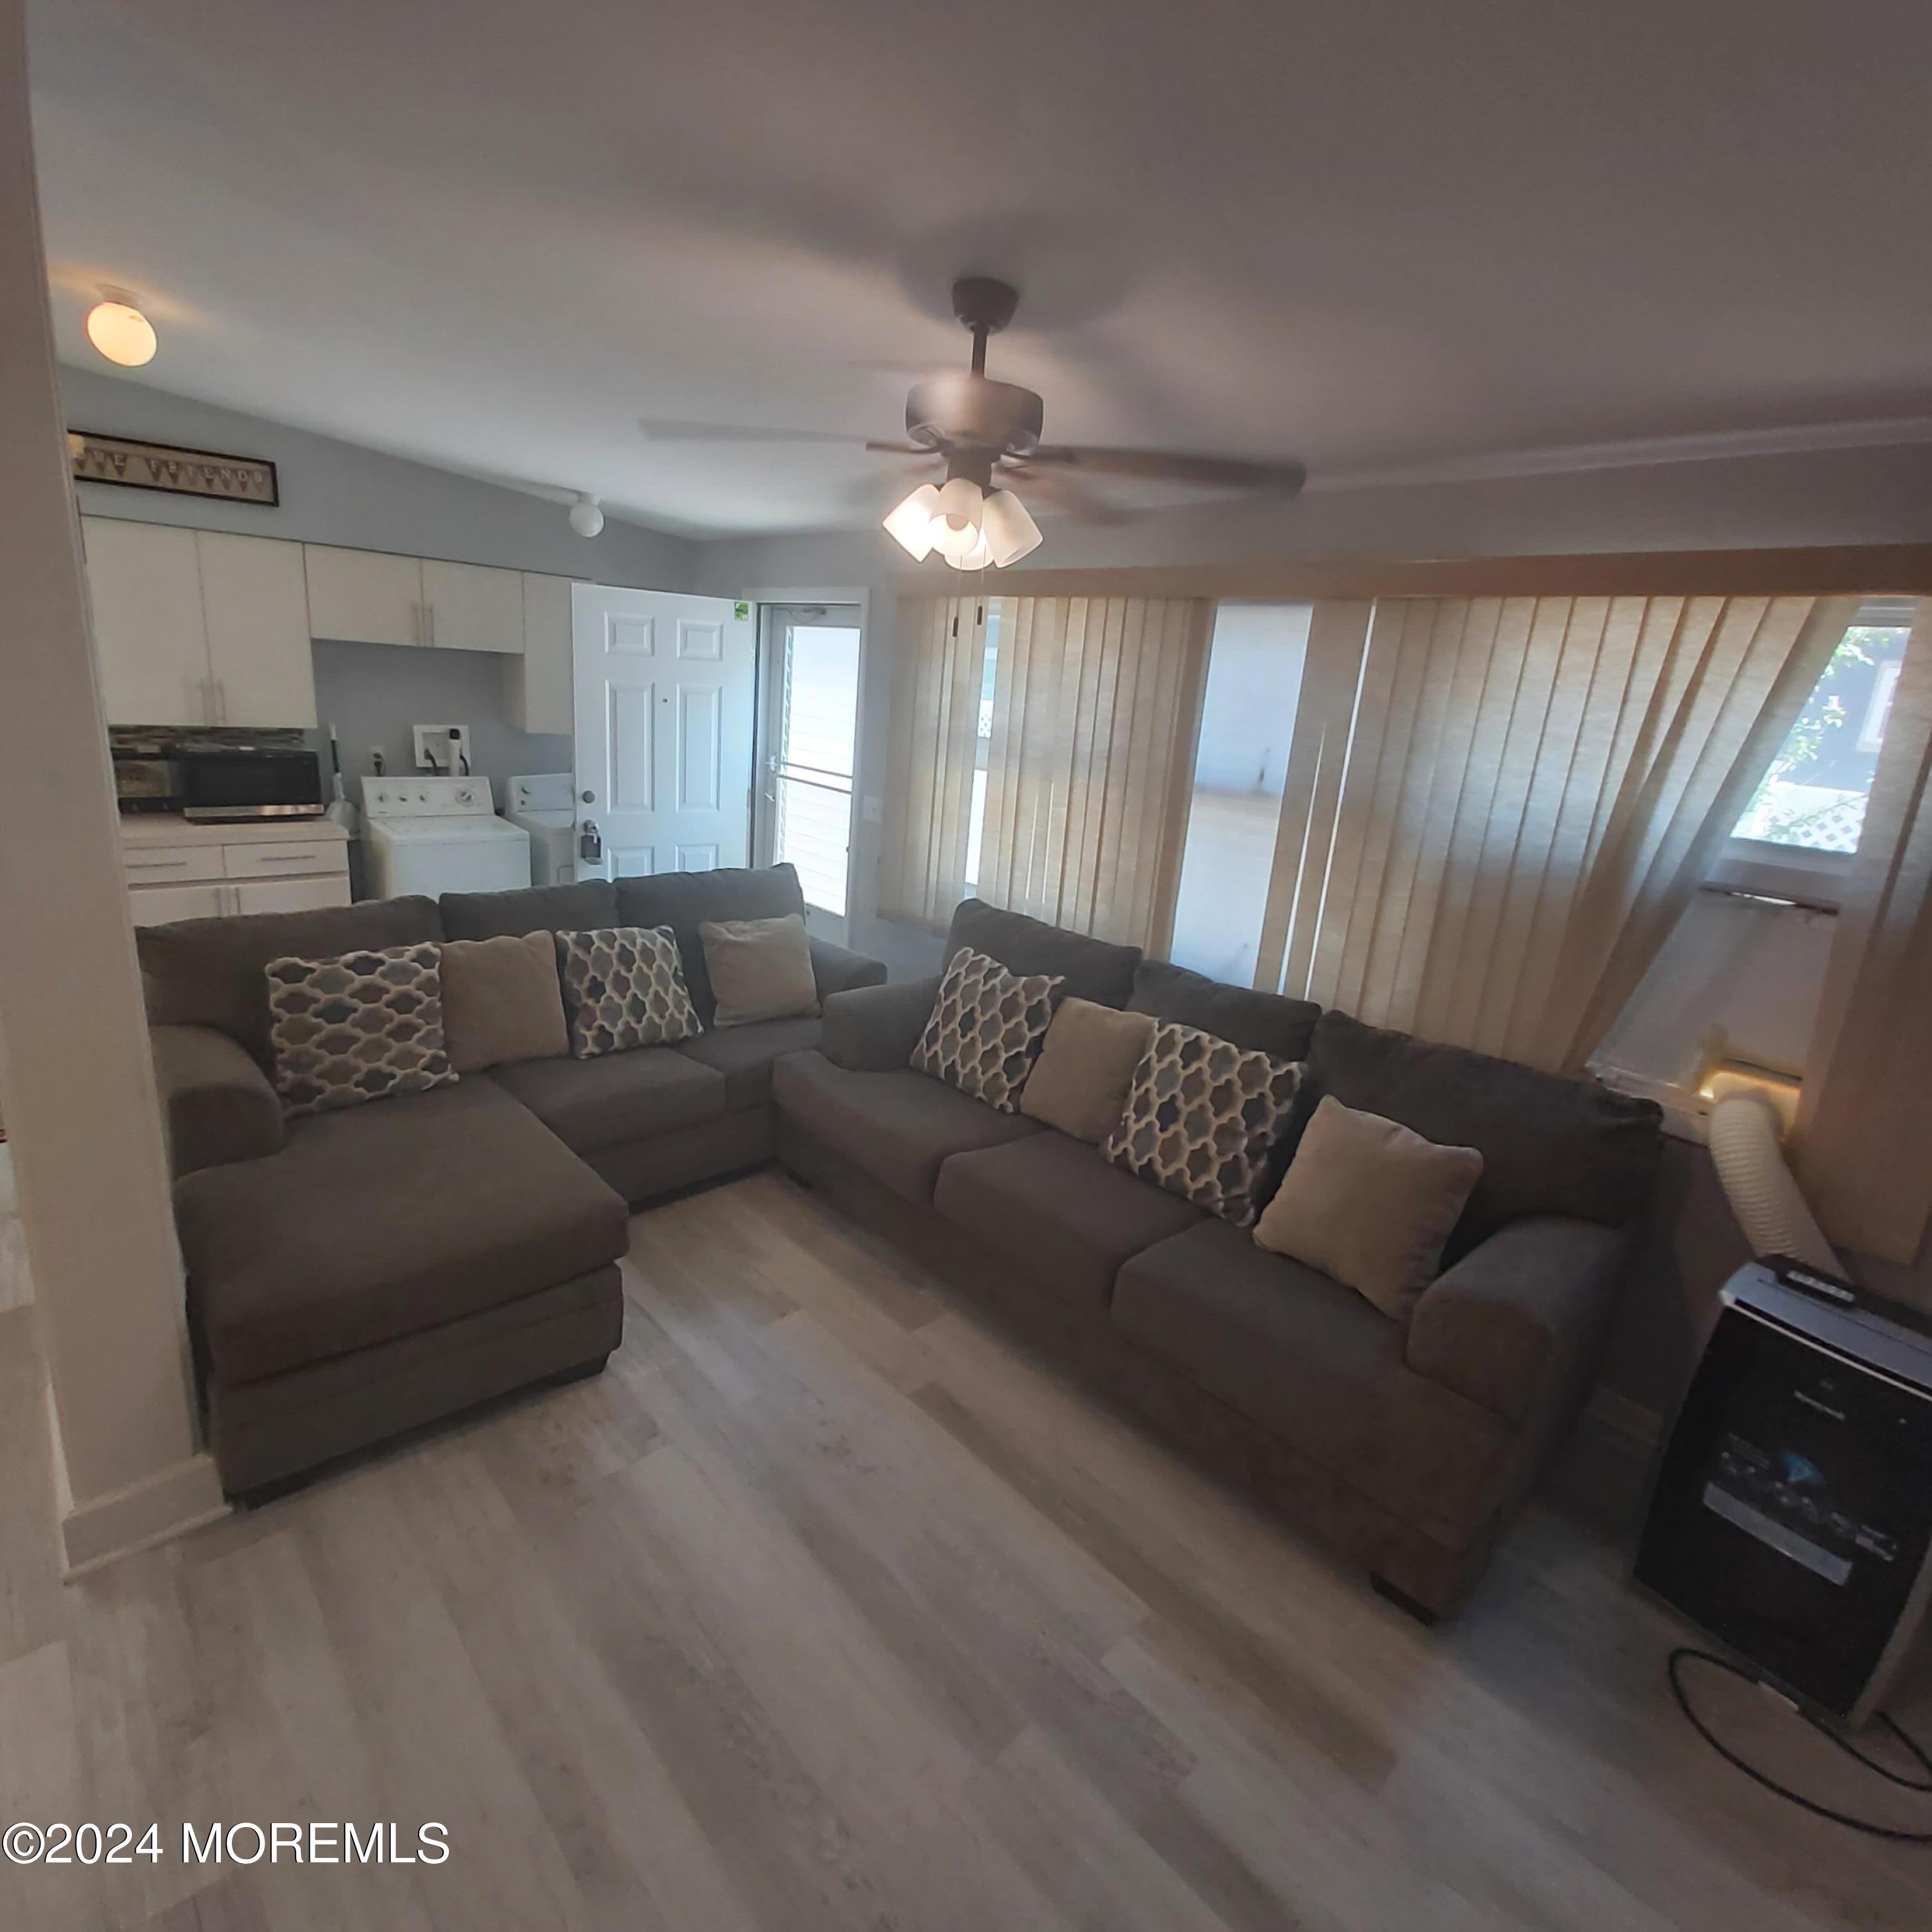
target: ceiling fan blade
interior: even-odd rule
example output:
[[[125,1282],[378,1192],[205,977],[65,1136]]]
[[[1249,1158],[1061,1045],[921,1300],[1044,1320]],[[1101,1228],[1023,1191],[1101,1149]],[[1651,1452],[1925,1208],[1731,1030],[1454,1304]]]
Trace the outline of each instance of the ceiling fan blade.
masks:
[[[654,441],[711,443],[769,443],[786,442],[838,445],[856,448],[864,445],[864,438],[848,434],[818,430],[740,425],[670,418],[640,418],[637,424],[646,437]]]
[[[1042,446],[1028,454],[1029,464],[1093,474],[1197,484],[1205,487],[1254,490],[1285,496],[1297,494],[1306,482],[1306,466],[1294,461],[1268,461],[1173,452],[1065,446]]]
[[[1003,464],[995,474],[995,483],[1016,485],[1026,496],[1083,522],[1099,526],[1116,526],[1130,520],[1130,513],[1104,499],[1067,468],[1034,465],[1026,462]]]

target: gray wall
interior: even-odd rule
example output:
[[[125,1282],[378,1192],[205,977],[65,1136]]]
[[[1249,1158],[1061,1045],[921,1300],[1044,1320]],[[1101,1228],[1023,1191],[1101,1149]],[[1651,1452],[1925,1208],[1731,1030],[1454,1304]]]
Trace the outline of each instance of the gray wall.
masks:
[[[1932,447],[1907,447],[1705,460],[1485,482],[1311,492],[1294,504],[1212,506],[1162,512],[1098,529],[1053,520],[1030,565],[1039,568],[1354,556],[1424,557],[1916,542],[1932,539]],[[1743,1256],[1744,1248],[1703,1149],[1673,1142],[1665,1180],[1646,1226],[1606,1358],[1605,1386],[1645,1411],[1668,1413],[1694,1360],[1722,1281]],[[861,795],[880,795],[890,724],[896,599],[903,586],[918,580],[941,592],[960,580],[942,565],[916,570],[881,531],[712,541],[702,546],[697,589],[724,595],[780,586],[801,592],[866,587],[872,592],[857,783]],[[887,960],[898,973],[933,970],[940,942],[874,915],[877,829],[856,825],[850,943]],[[1932,1304],[1932,1264],[1912,1270],[1861,1265],[1874,1286]],[[1026,564],[987,584],[1023,591]]]
[[[500,809],[507,800],[507,779],[512,775],[571,770],[573,741],[568,735],[528,734],[505,722],[504,686],[516,661],[493,654],[449,650],[420,650],[321,640],[314,645],[318,713],[324,727],[334,724],[352,799],[359,795],[353,779],[371,772],[370,748],[382,747],[391,776],[415,771],[411,725],[458,723],[470,728],[471,770],[491,779]],[[326,749],[326,736],[313,741]]]
[[[69,428],[272,460],[278,464],[281,505],[274,509],[86,482],[76,486],[82,512],[544,572],[617,585],[670,590],[692,588],[698,548],[688,539],[610,519],[596,539],[580,538],[568,528],[565,505],[98,373],[67,365],[59,370],[64,416]]]

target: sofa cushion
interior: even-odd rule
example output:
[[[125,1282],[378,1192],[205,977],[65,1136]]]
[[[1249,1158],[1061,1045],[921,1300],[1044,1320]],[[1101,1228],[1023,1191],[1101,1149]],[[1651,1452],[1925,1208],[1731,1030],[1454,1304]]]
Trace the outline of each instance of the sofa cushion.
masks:
[[[266,1159],[202,1170],[180,1182],[176,1198],[195,1333],[202,1358],[226,1383],[245,1382],[432,1329],[605,1267],[626,1252],[628,1228],[624,1203],[531,1115],[485,1077],[375,1106],[306,1118],[292,1125],[285,1149]]]
[[[1136,971],[1129,1010],[1196,1028],[1246,1049],[1260,1051],[1292,1062],[1306,1060],[1321,1007],[1315,1003],[1223,983],[1169,962],[1143,959]]]
[[[503,1062],[563,1055],[569,1048],[554,940],[548,932],[534,932],[520,936],[503,935],[484,940],[447,940],[441,949],[441,967],[446,1042],[452,1064],[460,1074],[476,1072]]]
[[[715,1014],[716,998],[706,967],[700,928],[706,922],[772,918],[806,912],[803,896],[794,867],[787,863],[764,868],[718,868],[699,872],[666,872],[621,877],[616,883],[619,923],[648,927],[668,927],[676,936],[688,986],[700,1021],[709,1028]]]
[[[722,1073],[690,1060],[669,1046],[653,1046],[580,1059],[566,1058],[517,1062],[494,1068],[488,1076],[512,1095],[574,1152],[582,1154],[650,1138],[716,1118],[726,1110],[726,1081]]]
[[[598,878],[570,884],[485,892],[442,894],[439,902],[446,937],[452,939],[480,940],[534,932],[601,929],[619,924],[615,889],[609,880]]]
[[[818,1016],[820,1004],[810,944],[801,914],[789,914],[769,919],[704,922],[699,934],[715,1001],[711,1025],[722,1029],[772,1019]]]
[[[1135,972],[1142,957],[1140,948],[1118,945],[1067,931],[1023,914],[995,908],[976,898],[962,902],[952,915],[944,956],[950,960],[963,946],[994,959],[1017,976],[1047,974],[1064,980],[1064,993],[1117,1008],[1125,1006],[1132,991]]]
[[[425,1090],[458,1078],[446,1053],[443,1028],[439,944],[425,943],[377,951],[354,951],[328,958],[284,958],[271,961],[265,969],[275,1089],[289,1117],[333,1111]]]
[[[1515,1432],[1499,1417],[1408,1369],[1404,1360],[1406,1330],[1358,1295],[1315,1270],[1259,1248],[1246,1233],[1210,1219],[1126,1261],[1116,1280],[1110,1318],[1122,1333],[1254,1423],[1276,1435],[1324,1468],[1408,1520],[1464,1532],[1488,1515]]]
[[[725,1081],[725,1108],[732,1112],[767,1104],[770,1100],[772,1064],[782,1055],[818,1047],[824,1023],[818,1018],[791,1018],[742,1025],[706,1034],[680,1043],[672,1050],[720,1073]]]
[[[1654,1102],[1616,1094],[1593,1078],[1562,1077],[1457,1047],[1425,1042],[1330,1010],[1317,1023],[1298,1125],[1311,1114],[1322,1094],[1331,1094],[1346,1106],[1391,1118],[1438,1144],[1472,1147],[1484,1156],[1484,1168],[1445,1250],[1451,1262],[1503,1226],[1526,1215],[1558,1215],[1623,1226],[1640,1213],[1653,1186],[1660,1155],[1660,1110]]]
[[[1317,1106],[1280,1187],[1260,1214],[1253,1234],[1258,1245],[1315,1268],[1363,1295],[1388,1316],[1406,1323],[1420,1294],[1438,1274],[1443,1247],[1482,1171],[1482,1156],[1472,1148],[1440,1147],[1394,1121],[1347,1107],[1329,1094]]]
[[[1079,1141],[1094,1144],[1106,1139],[1124,1115],[1137,1067],[1151,1041],[1156,1024],[1150,1016],[1122,1012],[1076,998],[1064,1000],[1054,1013],[1037,1060],[1021,1093],[1021,1112]]]
[[[952,1155],[1043,1133],[1038,1124],[993,1108],[908,1067],[878,1073],[836,1067],[818,1052],[801,1052],[779,1059],[772,1067],[772,1084],[774,1103],[800,1126],[900,1197],[921,1205],[930,1204],[941,1164]]]
[[[1018,977],[994,960],[968,949],[955,955],[942,977],[938,993],[910,1063],[914,1068],[1006,1113],[1018,1112],[1019,1096],[1048,1030],[1061,982],[1045,974]]]
[[[668,928],[616,928],[554,934],[572,1054],[580,1059],[682,1040],[701,1030],[683,977],[676,938]]]
[[[1271,1155],[1289,1120],[1300,1079],[1300,1065],[1240,1048],[1184,1025],[1158,1022],[1147,1052],[1136,1069],[1123,1116],[1101,1148],[1103,1156],[1116,1166],[1243,1227],[1252,1222]]]
[[[136,928],[136,943],[144,978],[148,1018],[154,1023],[210,1026],[225,1033],[245,1048],[266,1071],[272,1066],[268,1047],[269,1015],[264,970],[270,959],[290,956],[316,958],[442,940],[444,931],[434,901],[411,896],[308,911],[213,917]]]
[[[1022,1142],[953,1155],[940,1166],[933,1205],[941,1215],[1045,1289],[1100,1308],[1107,1306],[1118,1270],[1129,1257],[1202,1220],[1203,1211],[1108,1164],[1090,1144],[1050,1131]]]

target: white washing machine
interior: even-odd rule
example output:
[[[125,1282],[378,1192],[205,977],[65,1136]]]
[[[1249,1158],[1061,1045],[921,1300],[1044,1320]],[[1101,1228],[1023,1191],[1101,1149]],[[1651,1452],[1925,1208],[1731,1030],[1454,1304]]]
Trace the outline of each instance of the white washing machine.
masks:
[[[424,777],[405,779],[364,778],[362,782],[363,834],[367,850],[369,890],[378,898],[417,893],[434,897],[446,892],[479,892],[526,887],[531,884],[530,845],[528,832],[495,816],[490,782],[484,778]]]
[[[573,774],[563,772],[511,777],[506,815],[508,823],[526,830],[530,838],[532,884],[540,886],[574,883],[578,874]]]

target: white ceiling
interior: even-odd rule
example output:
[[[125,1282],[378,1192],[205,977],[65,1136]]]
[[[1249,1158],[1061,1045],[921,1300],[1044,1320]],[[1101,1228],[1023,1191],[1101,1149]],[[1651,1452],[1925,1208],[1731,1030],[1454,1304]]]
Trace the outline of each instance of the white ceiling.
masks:
[[[1636,0],[1588,7],[1523,0],[982,0],[968,8],[884,0],[718,0],[674,6],[621,0],[34,0],[32,56],[46,234],[64,355],[87,362],[79,317],[103,280],[136,290],[160,330],[161,353],[137,380],[451,466],[600,493],[614,508],[669,527],[709,532],[856,524],[900,489],[894,462],[826,442],[742,446],[646,440],[640,416],[893,436],[910,377],[964,351],[945,299],[956,272],[1003,272],[1024,290],[1019,326],[993,344],[992,370],[1044,392],[1049,439],[1305,458],[1318,479],[1503,452],[1919,416],[1932,410],[1932,158],[1922,101],[1932,13],[1917,1]]]

